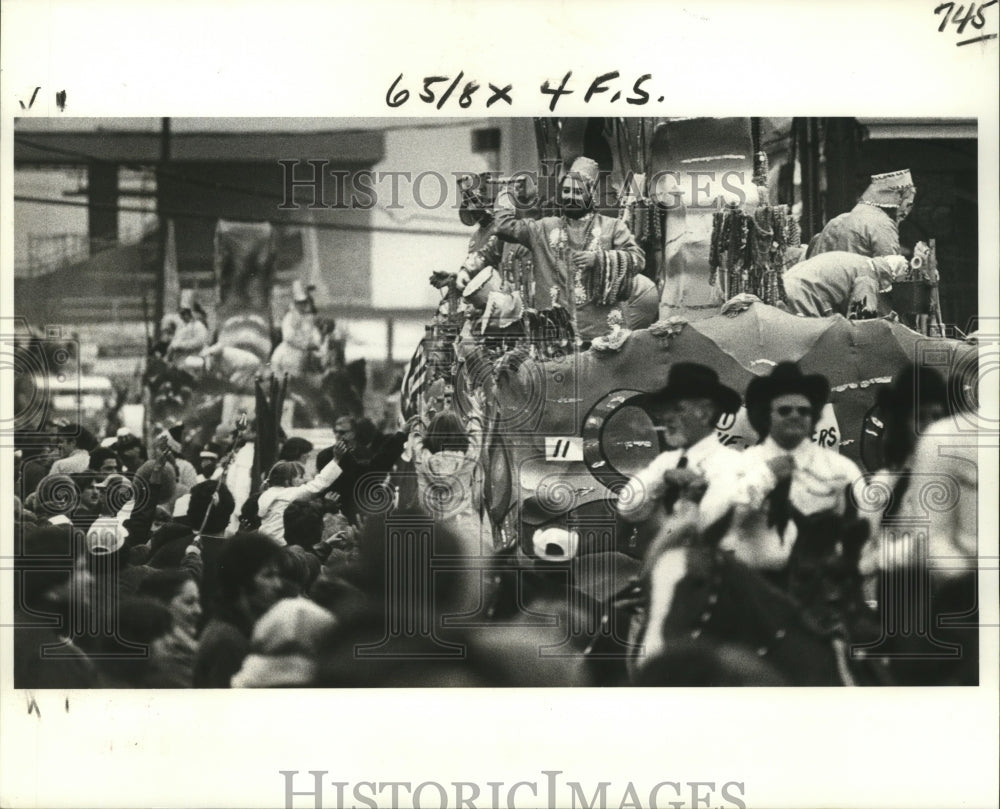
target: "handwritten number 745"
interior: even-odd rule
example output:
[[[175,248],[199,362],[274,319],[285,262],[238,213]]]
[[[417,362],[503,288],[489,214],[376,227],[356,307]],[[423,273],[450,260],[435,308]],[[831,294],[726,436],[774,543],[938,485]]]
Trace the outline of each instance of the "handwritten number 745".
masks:
[[[995,4],[998,0],[991,0],[977,9],[975,3],[970,4],[967,12],[963,15],[965,9],[964,5],[957,5],[957,11],[954,2],[941,3],[935,10],[935,14],[945,13],[938,30],[943,33],[949,22],[957,27],[957,33],[962,34],[970,22],[975,29],[980,30],[985,26],[986,22],[983,12],[985,8]]]

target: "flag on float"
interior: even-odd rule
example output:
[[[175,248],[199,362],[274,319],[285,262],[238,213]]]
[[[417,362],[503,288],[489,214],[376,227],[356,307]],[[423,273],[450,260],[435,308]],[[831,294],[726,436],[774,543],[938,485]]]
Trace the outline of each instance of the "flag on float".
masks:
[[[400,407],[403,418],[407,419],[419,411],[420,398],[423,394],[427,386],[427,365],[425,351],[425,341],[421,338],[404,372],[401,384],[400,395]]]

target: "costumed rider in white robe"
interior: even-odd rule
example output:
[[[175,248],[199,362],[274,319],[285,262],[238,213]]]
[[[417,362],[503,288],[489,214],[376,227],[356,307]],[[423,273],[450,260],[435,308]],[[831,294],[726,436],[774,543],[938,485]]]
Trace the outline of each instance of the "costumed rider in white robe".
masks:
[[[179,367],[184,365],[187,357],[196,357],[210,342],[209,330],[203,321],[195,316],[193,311],[196,306],[193,290],[188,289],[181,292],[179,311],[181,323],[177,328],[168,348],[168,358],[170,362]]]
[[[316,307],[310,294],[312,287],[306,288],[301,281],[295,280],[292,289],[293,301],[281,324],[282,342],[275,348],[270,361],[273,372],[279,376],[285,374],[294,377],[302,376],[309,371],[311,352],[319,351],[322,341],[322,336],[316,322]]]

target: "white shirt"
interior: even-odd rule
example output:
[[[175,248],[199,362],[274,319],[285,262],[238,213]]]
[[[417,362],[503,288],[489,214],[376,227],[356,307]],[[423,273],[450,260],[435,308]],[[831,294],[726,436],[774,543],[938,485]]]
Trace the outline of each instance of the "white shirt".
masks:
[[[651,517],[664,496],[666,489],[664,475],[668,470],[676,468],[682,456],[687,456],[687,468],[697,472],[710,482],[739,460],[741,453],[719,442],[718,435],[714,431],[685,450],[677,449],[664,452],[657,456],[645,469],[633,476],[619,496],[618,509],[623,518],[631,522],[641,522]]]
[[[240,525],[239,520],[242,508],[251,492],[255,446],[253,442],[248,442],[237,451],[228,470],[226,483],[234,497],[235,507],[227,531],[232,534],[238,532]]]
[[[342,471],[336,461],[331,460],[313,479],[302,485],[293,487],[276,487],[264,489],[258,500],[258,514],[261,519],[260,531],[271,536],[281,545],[285,546],[283,514],[286,508],[292,501],[317,495],[336,481]]]
[[[846,488],[852,487],[859,498],[865,485],[863,474],[853,461],[833,450],[822,448],[806,439],[791,451],[783,450],[770,436],[762,443],[745,450],[731,468],[712,479],[700,506],[700,524],[703,529],[713,524],[735,506],[739,515],[756,514],[749,524],[731,528],[720,547],[736,551],[737,558],[755,567],[774,568],[782,566],[789,557],[797,535],[794,521],[789,521],[781,534],[775,526],[767,526],[764,502],[779,482],[768,465],[768,461],[788,454],[794,461],[789,497],[791,505],[805,516],[827,511],[843,514],[846,504]]]

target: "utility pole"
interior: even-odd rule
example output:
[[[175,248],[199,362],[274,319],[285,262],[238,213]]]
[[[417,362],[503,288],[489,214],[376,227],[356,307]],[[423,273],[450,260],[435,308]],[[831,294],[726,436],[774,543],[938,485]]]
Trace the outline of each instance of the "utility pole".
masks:
[[[164,211],[166,202],[163,189],[163,174],[170,159],[170,138],[171,126],[169,117],[162,117],[161,122],[160,155],[156,173],[156,206],[158,221],[158,241],[156,293],[154,311],[154,332],[158,341],[160,334],[161,325],[165,312],[164,288],[165,284],[165,269],[167,254],[168,223]]]
[[[796,121],[798,153],[801,170],[801,180],[802,206],[801,227],[803,241],[807,243],[811,237],[822,229],[822,218],[820,188],[819,123],[817,118],[798,118]]]

